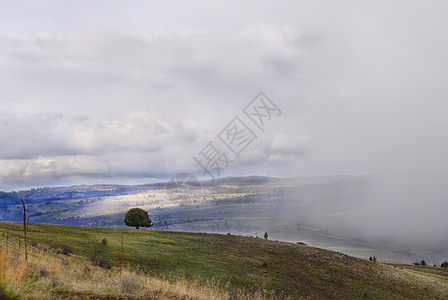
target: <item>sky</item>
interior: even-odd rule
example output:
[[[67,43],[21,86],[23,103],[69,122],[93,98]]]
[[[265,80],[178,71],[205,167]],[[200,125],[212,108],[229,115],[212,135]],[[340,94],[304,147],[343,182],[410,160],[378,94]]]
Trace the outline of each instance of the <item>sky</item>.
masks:
[[[338,174],[372,174],[385,181],[380,194],[386,215],[388,202],[398,204],[418,213],[423,208],[436,212],[446,206],[448,162],[447,116],[448,36],[447,2],[443,1],[251,1],[48,1],[0,1],[0,190],[7,191],[33,187],[101,183],[135,184],[167,180],[177,173],[191,173],[202,179],[210,179],[194,161],[211,141],[230,162],[217,176],[257,175],[286,177]],[[237,156],[230,152],[218,137],[237,116],[257,137]],[[262,132],[242,111],[261,91],[280,109],[266,121]]]

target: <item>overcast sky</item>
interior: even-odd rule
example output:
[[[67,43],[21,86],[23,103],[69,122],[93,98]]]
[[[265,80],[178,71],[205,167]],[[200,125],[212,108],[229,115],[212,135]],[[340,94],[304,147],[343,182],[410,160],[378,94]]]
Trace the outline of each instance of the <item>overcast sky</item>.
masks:
[[[438,203],[446,196],[448,105],[447,97],[448,37],[447,1],[158,1],[10,1],[0,0],[0,190],[82,183],[138,183],[166,180],[178,172],[189,172],[201,177],[202,172],[192,159],[211,141],[238,115],[258,137],[222,171],[221,176],[240,175],[299,176],[335,174],[377,174],[383,178],[407,178],[399,181],[403,186],[425,182],[424,191],[437,191]],[[264,92],[283,113],[267,122],[263,133],[245,118],[242,110],[260,91]]]

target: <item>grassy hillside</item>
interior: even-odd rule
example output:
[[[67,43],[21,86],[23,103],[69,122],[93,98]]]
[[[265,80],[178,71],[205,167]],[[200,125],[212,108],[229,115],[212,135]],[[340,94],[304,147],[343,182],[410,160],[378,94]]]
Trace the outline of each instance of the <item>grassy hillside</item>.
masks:
[[[20,222],[22,217],[21,197],[26,203],[31,222],[88,227],[124,228],[123,219],[125,212],[132,207],[138,207],[148,211],[155,223],[154,229],[189,232],[219,233],[261,237],[267,230],[273,239],[285,241],[303,241],[314,246],[343,252],[356,257],[366,258],[374,254],[383,261],[398,263],[408,263],[423,259],[430,263],[440,263],[448,258],[448,248],[438,243],[430,246],[416,243],[395,243],[395,238],[386,240],[362,234],[360,230],[351,230],[357,226],[341,226],[346,220],[359,219],[360,209],[366,207],[365,199],[374,184],[373,178],[366,176],[338,176],[279,178],[251,176],[220,178],[214,182],[204,181],[198,186],[180,186],[169,189],[167,183],[129,186],[113,185],[88,185],[65,187],[43,188],[8,193],[0,192],[0,221]]]
[[[67,258],[62,254],[56,254],[65,245],[73,247],[74,257],[87,264],[87,258],[93,255],[96,247],[99,257],[107,259],[116,266],[110,270],[102,270],[110,277],[116,276],[122,234],[124,238],[125,259],[128,269],[136,271],[144,277],[163,278],[174,283],[181,278],[187,282],[201,282],[208,288],[207,282],[215,282],[213,288],[220,297],[235,297],[238,293],[253,294],[260,291],[285,298],[289,296],[293,298],[306,297],[324,299],[360,299],[364,298],[385,299],[448,299],[448,273],[446,269],[411,266],[378,264],[334,252],[302,245],[237,236],[189,233],[149,230],[132,230],[89,228],[36,224],[29,224],[28,239],[35,245],[30,247],[34,253],[45,253],[44,257]],[[19,237],[23,237],[21,224],[0,222],[1,248],[6,250],[6,235],[9,228],[9,247],[17,247]],[[107,293],[103,290],[92,289],[89,293]],[[107,239],[108,245],[100,244],[103,238]],[[64,276],[60,276],[60,280],[64,280]]]

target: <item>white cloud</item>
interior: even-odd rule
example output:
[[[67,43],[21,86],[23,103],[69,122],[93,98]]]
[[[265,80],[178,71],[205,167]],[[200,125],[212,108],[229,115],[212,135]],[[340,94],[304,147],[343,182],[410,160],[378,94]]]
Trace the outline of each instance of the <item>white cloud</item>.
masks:
[[[99,175],[104,174],[109,170],[106,164],[99,163],[94,157],[75,155],[77,156],[53,156],[41,157],[25,160],[0,160],[0,179],[3,181],[8,180],[8,181],[28,179],[33,179],[41,177],[48,179],[54,178],[84,175]]]
[[[0,149],[0,159],[22,161],[17,168],[8,168],[13,173],[34,166],[41,166],[34,161],[39,158],[87,156],[108,167],[101,176],[132,174],[148,177],[147,164],[151,165],[150,159],[169,162],[158,164],[154,174],[165,174],[176,171],[179,167],[194,168],[191,157],[199,151],[207,141],[216,135],[266,83],[275,80],[276,84],[293,80],[303,57],[309,50],[298,42],[306,34],[292,27],[282,27],[259,22],[230,35],[218,35],[203,29],[185,29],[176,31],[161,29],[138,33],[79,34],[43,33],[14,36],[4,36],[0,45],[0,75],[5,88],[0,91],[0,96],[5,100],[1,112],[4,125],[0,130],[0,138],[6,141]],[[267,159],[267,153],[251,157],[252,165]],[[43,176],[35,168],[20,176]],[[142,159],[141,163],[125,164],[124,159],[135,161],[135,157]],[[60,178],[65,177],[67,173],[61,169]],[[57,169],[51,172],[51,176],[57,177]],[[278,155],[283,150],[275,149]],[[139,153],[147,155],[143,159]],[[118,163],[116,153],[121,158]]]
[[[136,2],[132,5],[114,1],[107,5],[112,18],[98,5],[70,1],[64,6],[29,5],[29,10],[22,10],[23,2],[5,5],[0,16],[0,52],[0,137],[2,141],[0,156],[4,164],[16,160],[30,166],[39,158],[87,156],[107,167],[101,176],[157,176],[167,176],[170,172],[195,170],[191,158],[230,121],[262,89],[284,112],[265,133],[257,131],[259,138],[226,175],[263,171],[268,174],[297,175],[339,173],[365,173],[376,170],[379,161],[394,160],[383,151],[396,138],[419,127],[425,136],[435,128],[420,119],[428,119],[446,125],[446,48],[448,44],[445,35],[447,23],[441,11],[445,4],[430,5],[402,3],[391,5],[383,2],[347,1],[342,3],[326,2],[284,1],[282,5],[259,1],[187,4],[179,2],[181,10],[173,11],[169,5]],[[421,16],[424,25],[416,25],[414,15]],[[40,17],[44,11],[54,19]],[[80,24],[78,16],[82,16],[85,23]],[[404,161],[415,160],[412,154]],[[312,146],[306,136],[312,137]]]
[[[276,134],[272,139],[271,148],[273,152],[270,159],[277,159],[281,158],[285,156],[300,156],[305,155],[307,150],[309,146],[310,140],[308,136],[294,136],[284,133],[280,134]]]

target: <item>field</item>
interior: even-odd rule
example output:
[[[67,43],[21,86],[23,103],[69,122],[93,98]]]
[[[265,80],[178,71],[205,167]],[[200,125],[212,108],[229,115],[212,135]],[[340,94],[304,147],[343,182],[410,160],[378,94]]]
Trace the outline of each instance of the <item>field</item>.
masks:
[[[61,284],[53,287],[48,279],[37,280],[35,275],[23,276],[18,283],[3,279],[1,284],[9,295],[22,298],[49,287],[48,295],[59,297],[63,295],[75,295],[81,299],[95,296],[122,297],[132,297],[133,292],[115,288],[123,281],[122,274],[118,272],[121,235],[124,239],[125,273],[139,282],[139,293],[143,296],[192,299],[200,298],[198,291],[221,299],[248,297],[265,297],[325,299],[444,299],[448,298],[448,270],[440,268],[400,265],[377,264],[340,253],[312,247],[299,243],[293,244],[243,236],[147,230],[89,228],[40,224],[30,224],[28,234],[28,249],[34,264],[50,259],[70,261],[69,267],[90,268],[88,258],[94,254],[113,263],[114,267],[109,270],[98,269],[98,278],[106,278],[95,284],[65,284],[64,280],[73,276],[64,276],[63,270],[67,269],[67,274],[77,273],[67,267],[60,267],[59,275],[53,275]],[[16,264],[26,270],[27,266],[23,264],[23,226],[18,223],[0,222],[0,228],[2,253],[15,248],[17,257]],[[71,247],[74,254],[67,256],[61,253],[64,245]],[[187,293],[181,286],[197,286]],[[104,237],[108,241],[107,246],[100,243]],[[165,284],[164,293],[158,288]],[[17,248],[21,236],[21,249]],[[42,287],[35,283],[42,282]]]

